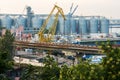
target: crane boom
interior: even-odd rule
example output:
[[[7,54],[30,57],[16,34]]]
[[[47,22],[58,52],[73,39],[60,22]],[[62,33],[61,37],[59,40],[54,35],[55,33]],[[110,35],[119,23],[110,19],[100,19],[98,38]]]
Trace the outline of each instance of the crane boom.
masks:
[[[71,13],[73,6],[73,2],[70,8],[70,12],[68,13]]]
[[[78,7],[78,4],[74,9],[72,13],[71,14],[72,16]]]
[[[55,5],[48,16],[46,20],[45,20],[38,33],[39,37],[39,41],[42,42],[51,42],[51,41],[53,37],[53,35],[55,35],[57,23],[58,21],[59,12],[61,14],[65,21],[64,11],[63,13],[62,7],[61,9],[59,6]],[[49,20],[51,16],[55,9],[57,9],[58,10],[56,14],[55,13],[55,18],[53,24],[51,25],[53,26],[49,28],[51,29],[48,30],[47,36],[44,36],[44,33]]]

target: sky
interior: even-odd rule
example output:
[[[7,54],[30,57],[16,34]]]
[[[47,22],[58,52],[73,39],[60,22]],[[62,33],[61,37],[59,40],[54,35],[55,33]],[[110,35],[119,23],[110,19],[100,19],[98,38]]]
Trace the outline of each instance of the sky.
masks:
[[[31,6],[32,10],[33,10],[34,14],[49,14],[51,10],[54,6],[54,4],[56,4],[62,8],[65,14],[68,14],[70,10],[71,4],[74,3],[73,8],[73,10],[75,6],[78,5],[78,7],[74,14],[72,15],[85,16],[104,16],[108,18],[119,19],[120,19],[120,0],[0,0],[0,14],[4,13],[11,14],[26,14],[26,12],[25,7],[27,6]]]

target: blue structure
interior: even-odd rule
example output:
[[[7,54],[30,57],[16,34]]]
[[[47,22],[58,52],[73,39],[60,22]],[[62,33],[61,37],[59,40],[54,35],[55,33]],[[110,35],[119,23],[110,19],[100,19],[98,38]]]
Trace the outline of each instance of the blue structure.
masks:
[[[93,17],[93,18],[90,19],[90,33],[98,33],[98,20]]]
[[[101,21],[101,30],[100,28],[101,32],[101,33],[105,33],[108,34],[109,32],[109,20],[105,18],[103,18],[99,21]]]
[[[86,20],[87,26],[87,33],[90,34],[90,19],[88,19]]]
[[[68,18],[66,18],[64,27],[65,27],[64,33],[66,34],[64,35],[69,35],[71,30],[70,27],[70,19]]]
[[[87,34],[87,22],[85,18],[84,17],[80,17],[79,20],[79,33],[83,35],[86,34]]]
[[[32,22],[33,12],[31,11],[31,7],[29,5],[27,8],[27,27],[30,28],[32,27]]]
[[[73,18],[66,17],[65,23],[64,28],[65,26],[64,31],[65,35],[69,35],[75,33],[76,33],[76,20]]]
[[[2,27],[1,20],[0,18],[0,27]]]
[[[42,18],[38,17],[40,16],[36,16],[32,18],[32,26],[34,29],[38,29],[39,30],[42,25],[43,22]]]
[[[79,32],[79,19],[75,19],[76,29],[76,34],[80,33]]]
[[[71,20],[71,34],[76,33],[76,21],[73,17]]]
[[[10,16],[6,15],[6,16],[2,18],[1,24],[3,24],[1,26],[6,28],[7,29],[11,29],[13,21],[13,20]]]
[[[75,22],[73,18],[72,17],[72,16],[78,7],[78,4],[73,10],[73,2],[70,8],[70,10],[67,16],[67,21],[65,21],[65,34],[68,34],[66,35],[71,34],[75,33]]]
[[[23,26],[25,29],[26,25],[26,18],[25,18],[21,15],[17,18],[16,23],[16,27]]]
[[[56,32],[57,30],[57,34],[59,34],[63,35],[65,32],[64,33],[65,29],[64,24],[64,20],[60,15],[57,28]]]
[[[78,6],[78,5],[73,9],[72,10],[73,6],[73,3],[70,8],[70,10],[68,14],[67,13],[66,18],[65,22],[61,16],[59,16],[59,19],[56,30],[57,33],[56,34],[66,35],[70,35],[74,33],[80,34],[83,35],[94,33],[104,33],[108,34],[109,33],[109,29],[111,26],[111,29],[115,27],[115,28],[119,28],[120,24],[120,20],[118,19],[113,20],[109,20],[101,16],[73,16],[73,15],[76,10]],[[42,25],[44,21],[48,15],[46,14],[40,14],[34,15],[30,6],[28,6],[27,9],[27,14],[0,14],[1,19],[0,24],[1,27],[6,27],[7,29],[11,29],[11,27],[16,27],[16,28],[20,26],[24,26],[24,32],[27,33],[36,33],[40,30],[39,29]],[[49,21],[46,27],[47,27],[48,30],[52,25],[54,20],[54,16],[52,16]],[[117,26],[114,26],[115,25]]]

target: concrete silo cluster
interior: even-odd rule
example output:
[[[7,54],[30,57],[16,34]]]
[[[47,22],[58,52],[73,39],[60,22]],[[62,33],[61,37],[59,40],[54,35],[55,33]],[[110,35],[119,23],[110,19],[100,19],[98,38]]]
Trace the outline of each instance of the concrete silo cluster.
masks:
[[[70,21],[67,17],[67,20],[63,22],[61,19],[60,21],[58,22],[62,24],[59,24],[60,30],[59,32],[63,32],[65,35],[74,34],[82,34],[83,35],[97,33],[104,33],[108,34],[109,32],[109,20],[104,17],[93,17],[95,16],[88,17],[80,16],[76,18],[71,18]],[[65,26],[60,26],[63,25]]]
[[[15,26],[17,27],[21,26],[25,27],[26,25],[26,23],[27,19],[21,15],[19,16],[15,19]]]
[[[35,29],[40,29],[40,27],[41,27],[43,22],[42,18],[38,16],[34,16],[32,19],[32,27]]]
[[[61,16],[59,16],[59,18],[56,30],[56,34],[67,35],[76,34],[80,34],[84,35],[94,33],[104,33],[108,34],[109,32],[109,20],[107,18],[99,16],[74,16],[68,17],[70,16],[66,15],[66,19],[65,22]],[[0,26],[3,27],[8,28],[6,29],[11,29],[13,27],[18,28],[19,26],[23,26],[24,28],[24,33],[37,33],[43,24],[43,23],[47,17],[49,15],[42,14],[44,15],[40,15],[36,14],[38,15],[33,14],[33,13],[30,7],[27,7],[27,13],[26,15],[18,14],[19,15],[15,14],[3,15],[0,17]],[[49,29],[50,26],[52,26],[54,19],[54,14],[50,19],[47,25],[47,29]]]
[[[12,23],[13,25],[13,20],[10,16],[6,15],[5,16],[1,18],[1,26],[8,29],[11,29]]]

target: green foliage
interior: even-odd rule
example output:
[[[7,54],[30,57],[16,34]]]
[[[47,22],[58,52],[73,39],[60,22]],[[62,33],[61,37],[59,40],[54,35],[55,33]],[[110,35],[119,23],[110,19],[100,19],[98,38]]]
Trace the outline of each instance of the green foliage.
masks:
[[[12,57],[12,52],[13,48],[12,44],[13,46],[14,36],[10,33],[11,32],[7,30],[4,36],[0,37],[0,73],[3,73],[9,69],[12,68],[13,64]]]
[[[58,80],[59,76],[59,72],[60,68],[59,68],[57,63],[55,61],[53,57],[51,57],[48,55],[45,59],[45,63],[44,61],[45,66],[42,68],[42,72],[41,77],[43,80]]]
[[[35,66],[30,65],[24,69],[22,74],[20,80],[40,80],[40,73],[39,72],[40,68],[39,67],[35,67]]]
[[[108,43],[105,43],[101,45],[103,50],[104,50],[104,54],[105,53],[107,57],[106,56],[103,60],[102,66],[103,65],[105,73],[104,76],[106,80],[111,80],[109,79],[116,80],[120,79],[120,48],[113,47],[111,43],[110,42],[106,42]]]
[[[6,75],[4,74],[0,74],[0,80],[9,80],[11,79],[8,79]]]
[[[13,45],[12,47],[14,39],[13,33],[12,35],[11,32],[8,30],[7,29],[5,35],[0,38],[0,51],[3,52],[5,51],[11,54],[13,49]]]
[[[54,60],[53,58],[48,55],[45,59],[45,63],[44,61],[45,66],[43,67],[39,67],[31,66],[31,65],[24,69],[21,77],[21,80],[58,80],[59,78],[59,71],[60,69],[57,64]]]
[[[80,64],[68,68],[67,66],[63,66],[60,71],[60,80],[119,80],[120,78],[120,48],[117,48],[112,46],[113,44],[108,41],[107,43],[102,43],[100,47],[102,50],[102,52],[107,56],[102,60],[104,61],[100,64],[89,64],[91,63],[84,61],[86,62],[84,62],[80,60]]]
[[[105,58],[104,56],[102,63],[96,64],[92,64],[88,61],[82,61],[82,59],[80,59],[79,64],[72,66],[62,65],[64,66],[58,67],[58,65],[54,60],[53,58],[48,55],[45,59],[45,66],[40,69],[34,68],[33,68],[29,70],[27,70],[28,73],[26,75],[30,73],[32,74],[39,73],[38,76],[40,76],[35,78],[32,80],[36,79],[34,80],[120,80],[120,67],[119,69],[120,65],[120,48],[113,47],[111,43],[109,41],[106,43],[102,43],[100,47],[103,51],[106,56]],[[33,78],[29,79],[30,80]],[[29,76],[31,76],[30,74]],[[36,69],[38,70],[35,70]]]
[[[60,80],[102,80],[103,68],[104,67],[102,67],[98,64],[90,64],[88,61],[84,62],[81,60],[80,59],[80,64],[79,64],[75,66],[67,67],[68,66],[63,66],[60,71]]]

